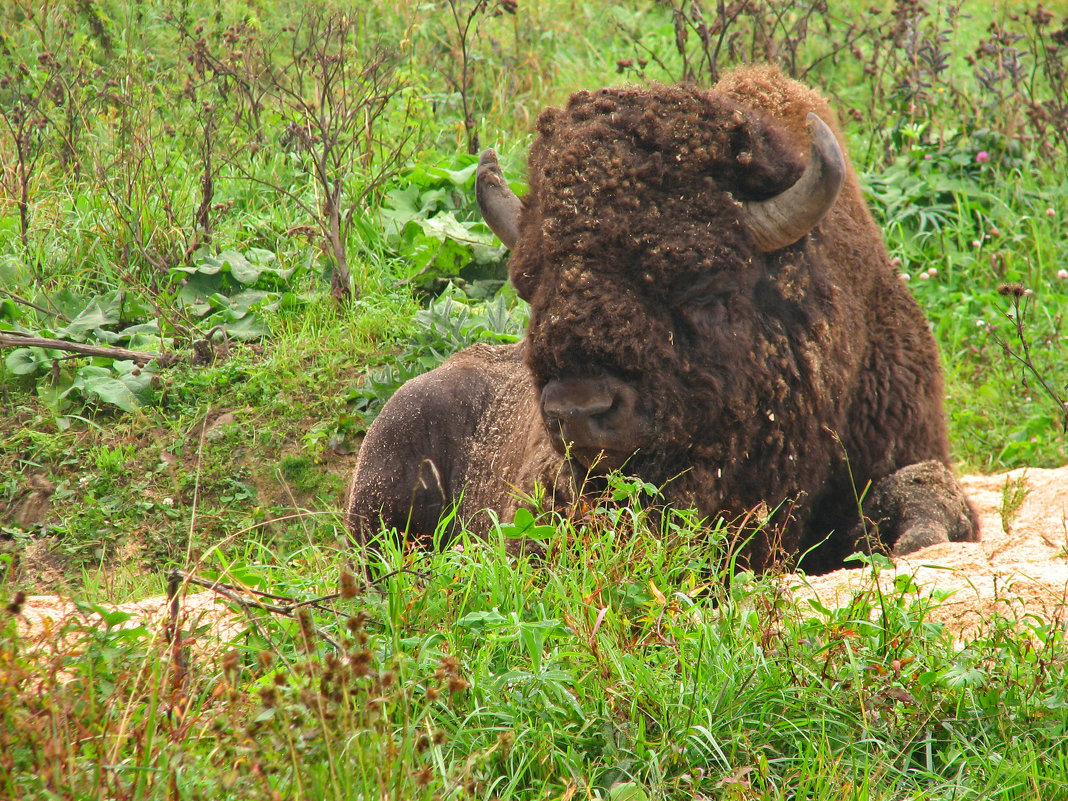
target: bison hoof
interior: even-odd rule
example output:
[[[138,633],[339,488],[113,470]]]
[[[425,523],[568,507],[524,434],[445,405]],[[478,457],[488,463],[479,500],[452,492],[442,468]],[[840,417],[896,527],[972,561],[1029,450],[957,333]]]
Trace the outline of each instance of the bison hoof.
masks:
[[[948,530],[943,526],[930,523],[920,523],[910,527],[903,532],[894,544],[892,552],[893,556],[901,556],[909,554],[929,546],[950,541]]]
[[[905,466],[874,484],[864,503],[864,516],[879,534],[874,547],[888,550],[894,555],[905,555],[939,542],[978,541],[978,524],[974,513],[952,471],[940,461],[926,461]],[[862,547],[866,540],[859,540]]]

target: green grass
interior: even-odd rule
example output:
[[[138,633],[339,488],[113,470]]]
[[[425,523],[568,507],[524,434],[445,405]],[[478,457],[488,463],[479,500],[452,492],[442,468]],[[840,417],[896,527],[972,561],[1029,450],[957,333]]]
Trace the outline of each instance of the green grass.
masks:
[[[396,386],[476,339],[512,340],[526,313],[503,282],[505,258],[475,211],[463,108],[460,35],[447,5],[388,0],[365,3],[130,3],[5,4],[0,68],[0,330],[176,355],[175,363],[157,367],[42,348],[3,348],[0,375],[0,600],[18,607],[17,593],[58,592],[89,609],[163,593],[172,568],[301,601],[336,594],[298,618],[233,607],[245,630],[220,651],[187,620],[181,659],[153,625],[61,623],[72,639],[52,636],[39,646],[16,634],[13,608],[0,613],[0,798],[379,798],[1068,799],[1064,627],[996,619],[965,644],[926,617],[930,603],[905,582],[885,596],[873,584],[840,610],[794,604],[771,579],[723,576],[720,539],[681,512],[654,524],[633,509],[595,511],[581,526],[549,520],[550,554],[543,561],[505,556],[506,520],[496,536],[437,554],[353,552],[337,513],[363,430]],[[995,21],[1024,38],[992,40],[986,6],[924,6],[912,22],[926,54],[914,60],[882,38],[894,10],[875,16],[850,3],[784,39],[805,9],[763,2],[730,22],[736,54],[770,40],[837,103],[872,208],[943,351],[951,445],[963,471],[1068,463],[1062,410],[1005,347],[1022,354],[1012,296],[998,287],[1021,284],[1023,330],[1034,369],[1060,397],[1067,396],[1063,314],[1068,305],[1068,189],[1065,142],[1026,109],[1064,94],[1034,59],[1062,23],[1036,29],[1023,3],[996,10]],[[668,3],[550,0],[480,17],[469,39],[468,101],[482,145],[496,146],[518,191],[537,113],[575,90],[632,80],[674,80],[700,61],[700,38],[692,25],[682,54]],[[354,202],[347,257],[360,298],[340,306],[328,296],[333,263],[321,223],[323,189],[276,93],[247,94],[264,62],[295,80],[287,24],[336,7],[361,24],[353,64],[387,43],[399,91],[385,113],[357,130],[359,156],[343,166],[344,197]],[[1021,50],[1030,83],[1013,88],[1005,73],[983,87],[975,71]],[[20,166],[28,168],[26,226],[20,213]],[[378,581],[350,590],[365,563]],[[390,175],[377,176],[392,152],[400,155]],[[20,129],[20,108],[40,119]]]
[[[7,792],[15,798],[82,795],[212,797],[224,790],[241,797],[367,798],[495,797],[694,798],[1059,798],[1068,793],[1063,706],[1067,701],[1062,630],[1031,622],[1025,638],[992,620],[983,634],[963,647],[939,624],[925,620],[929,604],[905,581],[888,595],[870,586],[842,610],[796,606],[770,581],[742,575],[727,586],[713,568],[716,549],[690,520],[674,517],[673,538],[635,537],[632,520],[605,511],[578,528],[560,524],[545,561],[508,557],[501,540],[461,540],[460,546],[434,555],[365,555],[380,579],[364,590],[347,571],[348,551],[312,544],[284,555],[224,542],[200,564],[200,574],[299,600],[343,593],[289,619],[257,611],[245,616],[247,631],[222,652],[195,649],[178,663],[155,628],[119,629],[119,617],[85,632],[85,651],[75,654],[47,645],[36,650],[7,631],[2,655],[11,695],[3,707]],[[188,644],[211,642],[190,629]],[[47,692],[25,692],[40,680]]]

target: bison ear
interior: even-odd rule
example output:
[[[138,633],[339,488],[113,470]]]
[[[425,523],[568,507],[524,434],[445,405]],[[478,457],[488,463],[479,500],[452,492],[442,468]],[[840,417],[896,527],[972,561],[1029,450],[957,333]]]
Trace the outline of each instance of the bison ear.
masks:
[[[746,224],[763,252],[770,252],[789,246],[803,237],[818,223],[834,204],[843,183],[846,171],[845,158],[837,139],[826,123],[814,114],[808,113],[807,124],[810,140],[810,159],[802,175],[792,186],[776,196],[763,201],[754,201],[742,203]]]
[[[512,249],[518,239],[518,225],[521,201],[510,189],[499,166],[496,152],[491,147],[481,153],[476,173],[476,199],[481,213],[485,221],[506,247]]]

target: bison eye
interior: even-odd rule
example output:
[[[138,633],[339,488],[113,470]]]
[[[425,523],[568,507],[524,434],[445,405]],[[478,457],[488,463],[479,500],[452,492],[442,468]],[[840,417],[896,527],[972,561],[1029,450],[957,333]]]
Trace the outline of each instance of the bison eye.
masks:
[[[518,270],[510,270],[510,280],[518,296],[529,304],[532,300],[537,283],[536,276],[526,272],[522,272]]]
[[[684,287],[680,287],[679,295],[681,300],[687,305],[704,305],[716,302],[723,302],[732,295],[738,292],[741,287],[737,276],[729,273],[710,273],[699,276]]]
[[[727,321],[727,303],[730,295],[724,294],[693,298],[684,308],[684,316],[692,326],[700,332],[707,332],[712,329],[724,326]]]

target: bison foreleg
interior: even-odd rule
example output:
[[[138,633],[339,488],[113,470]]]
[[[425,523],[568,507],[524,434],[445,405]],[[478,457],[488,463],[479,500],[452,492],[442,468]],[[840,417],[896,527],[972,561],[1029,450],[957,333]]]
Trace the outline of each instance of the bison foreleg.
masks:
[[[864,498],[863,506],[864,520],[856,532],[858,545],[863,550],[882,549],[896,555],[904,555],[934,544],[950,541],[975,541],[979,538],[977,517],[952,471],[943,462],[931,460],[906,466],[874,483]]]

